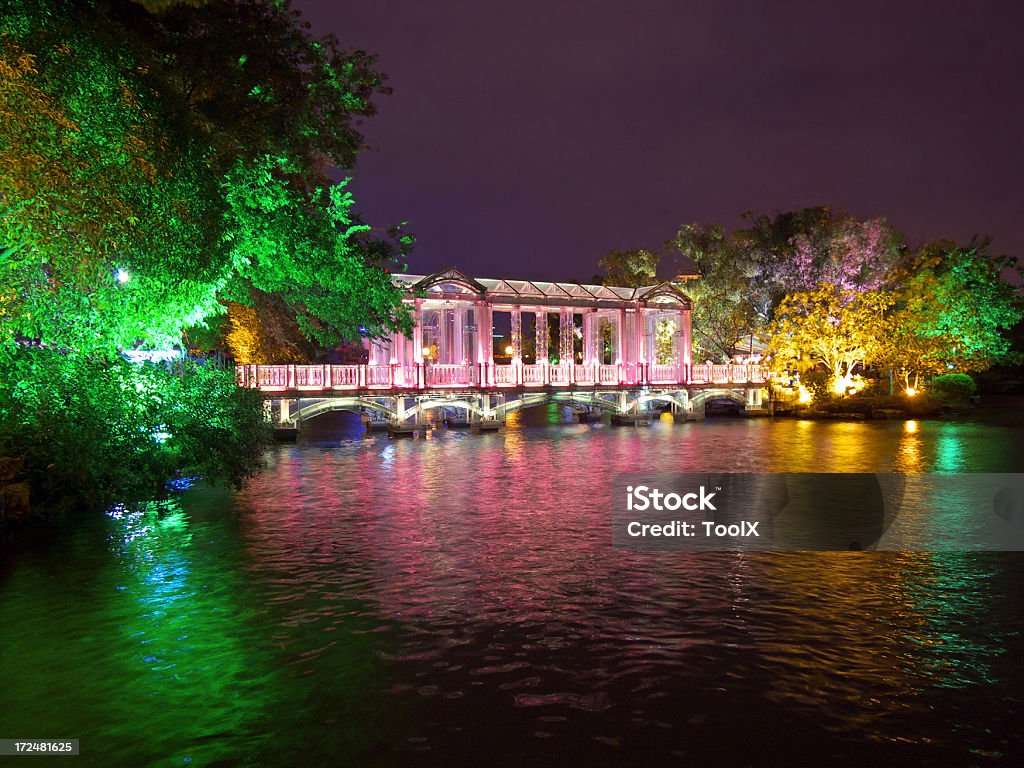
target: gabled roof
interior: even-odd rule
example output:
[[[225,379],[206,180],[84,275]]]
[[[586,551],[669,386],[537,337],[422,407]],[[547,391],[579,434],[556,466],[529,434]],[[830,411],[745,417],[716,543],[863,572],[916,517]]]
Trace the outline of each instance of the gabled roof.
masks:
[[[676,302],[683,304],[687,308],[692,308],[692,300],[671,282],[667,281],[648,289],[640,289],[646,291],[639,296],[640,301],[659,303],[659,301]]]
[[[450,268],[421,278],[413,284],[412,289],[418,291],[426,291],[436,286],[449,285],[459,286],[468,291],[482,295],[485,290],[484,286],[456,268]],[[416,276],[405,275],[404,278],[412,278]]]

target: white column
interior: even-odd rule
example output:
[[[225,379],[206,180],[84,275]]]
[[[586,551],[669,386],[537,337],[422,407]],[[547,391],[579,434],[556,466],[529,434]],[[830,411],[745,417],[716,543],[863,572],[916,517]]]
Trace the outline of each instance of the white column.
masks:
[[[453,349],[452,362],[459,365],[466,365],[469,361],[465,355],[464,332],[466,321],[466,309],[462,306],[457,306],[454,312],[454,320],[452,338]]]
[[[590,311],[586,311],[583,316],[584,349],[583,358],[583,363],[590,366],[596,362],[596,332],[597,318],[596,309]]]
[[[692,366],[692,341],[691,318],[691,311],[687,309],[681,312],[680,324],[683,330],[682,335],[681,361],[682,375],[684,381],[689,381],[690,373]]]
[[[416,299],[414,314],[414,329],[412,343],[413,348],[412,353],[412,360],[406,360],[404,364],[410,364],[422,362],[422,357],[421,352],[424,345],[423,332],[423,326],[422,299]]]
[[[616,348],[615,352],[616,360],[616,364],[622,364],[626,362],[623,349],[625,337],[625,309],[620,309],[617,314],[616,333]]]
[[[477,311],[478,339],[478,361],[481,365],[481,384],[485,386],[493,384],[491,369],[493,362],[493,325],[490,306],[482,300],[476,303]]]
[[[536,363],[546,363],[549,357],[548,346],[549,336],[548,332],[547,311],[538,311],[535,313],[536,337],[535,347],[536,349]]]
[[[519,366],[522,362],[522,341],[521,312],[518,308],[511,310],[511,328],[510,332],[511,338],[511,345],[513,348],[512,365]]]
[[[573,337],[574,333],[573,324],[573,310],[564,308],[559,311],[560,321],[560,332],[559,361],[562,363],[567,362],[574,363],[573,346]]]

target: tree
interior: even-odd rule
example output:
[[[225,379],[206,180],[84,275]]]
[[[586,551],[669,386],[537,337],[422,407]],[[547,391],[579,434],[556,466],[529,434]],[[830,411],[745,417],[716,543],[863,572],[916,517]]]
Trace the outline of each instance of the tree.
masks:
[[[373,114],[372,95],[386,91],[367,53],[342,50],[334,39],[314,40],[290,4],[265,0],[236,0],[194,8],[179,4],[158,16],[127,0],[82,4],[28,0],[0,14],[5,30],[0,108],[6,116],[0,160],[5,192],[0,220],[5,283],[18,286],[3,306],[8,338],[19,334],[62,346],[130,346],[141,340],[157,347],[175,343],[182,329],[222,310],[216,300],[232,275],[250,274],[254,263],[267,267],[267,253],[288,254],[298,240],[321,239],[315,266],[334,294],[303,282],[304,301],[286,300],[303,329],[333,342],[341,334],[380,333],[403,323],[404,313],[386,270],[398,268],[412,240],[404,232],[383,240],[360,222],[343,187],[333,185],[326,173],[334,165],[351,166],[364,141],[356,128],[359,118]],[[294,225],[264,231],[259,253],[244,253],[254,207],[238,206],[229,185],[260,183],[269,194],[268,172],[285,196]],[[270,234],[281,239],[268,250]]]
[[[827,228],[794,236],[791,241],[793,249],[791,290],[802,291],[810,290],[822,283],[832,284],[843,290],[862,291],[882,289],[891,281],[894,269],[899,265],[903,252],[902,237],[880,217],[862,222],[846,215],[827,221]]]
[[[793,273],[794,250],[793,239],[801,235],[817,239],[828,229],[833,218],[833,211],[828,207],[814,207],[769,216],[764,214],[755,216],[750,212],[743,215],[750,225],[735,231],[732,235],[738,247],[753,264],[750,277],[750,295],[757,311],[763,322],[770,322],[777,307],[786,295],[797,291]]]
[[[845,384],[856,366],[872,361],[880,354],[883,341],[890,333],[891,324],[887,313],[893,302],[892,295],[884,292],[843,290],[827,284],[823,284],[813,291],[798,293],[785,298],[778,308],[768,329],[769,347],[774,369],[784,371],[793,361],[806,357],[825,366],[836,383],[837,390],[845,391]]]
[[[399,229],[382,238],[357,218],[345,185],[331,182],[331,167],[350,168],[364,143],[357,122],[374,111],[372,98],[385,90],[370,55],[342,50],[334,39],[315,40],[290,4],[281,0],[225,0],[221,2],[102,0],[25,0],[0,7],[0,342],[0,453],[25,457],[23,472],[43,500],[64,492],[74,505],[101,502],[114,494],[159,490],[172,471],[200,471],[210,478],[240,479],[253,466],[261,445],[263,416],[258,394],[238,389],[230,372],[197,366],[131,367],[117,354],[122,347],[178,345],[183,332],[223,312],[222,300],[258,316],[244,327],[276,338],[290,334],[326,344],[407,327],[408,321],[389,273],[412,243]]]
[[[642,287],[651,285],[657,282],[656,273],[660,255],[645,249],[633,249],[624,251],[612,251],[598,261],[598,265],[603,274],[602,281],[603,285],[626,287]]]
[[[257,167],[246,166],[230,174],[225,181],[229,226],[227,236],[237,273],[230,290],[232,300],[252,304],[260,292],[277,296],[293,311],[302,334],[326,346],[338,345],[344,339],[357,339],[362,335],[380,335],[393,327],[411,331],[411,324],[401,305],[402,291],[391,282],[386,270],[367,262],[359,250],[356,236],[369,230],[368,226],[355,223],[351,215],[352,199],[341,184],[307,193],[290,186],[285,179],[291,166],[282,159],[266,157]]]
[[[132,345],[143,336],[153,345],[175,343],[183,325],[194,323],[216,308],[215,291],[227,279],[227,263],[217,245],[220,215],[214,188],[199,158],[166,151],[163,129],[143,104],[145,95],[115,53],[104,49],[82,29],[69,29],[66,41],[33,54],[9,34],[0,39],[0,172],[4,193],[0,203],[0,241],[5,247],[0,272],[16,299],[5,301],[0,323],[9,342],[16,334],[78,349]]]
[[[787,294],[815,290],[822,282],[834,285],[843,290],[878,290],[888,285],[895,269],[901,265],[905,252],[901,235],[881,217],[863,222],[846,213],[827,207],[814,207],[778,214],[773,217],[745,215],[752,225],[733,233],[738,246],[755,265],[751,272],[751,293],[756,296],[757,311],[766,322],[771,319],[777,306]]]
[[[763,330],[764,325],[757,308],[757,296],[752,282],[758,268],[749,251],[717,225],[704,227],[698,224],[683,225],[666,247],[677,251],[692,260],[699,274],[699,279],[686,283],[686,292],[694,300],[693,323],[695,341],[701,353],[726,358],[734,353],[741,340],[758,334]]]
[[[923,246],[902,275],[884,360],[885,365],[902,379],[904,387],[917,387],[920,377],[956,371],[968,373],[984,370],[1009,357],[1010,341],[1007,333],[1022,317],[1021,300],[1015,289],[1002,278],[1001,272],[1013,266],[1011,258],[990,254],[988,240],[976,240],[963,247],[949,241],[940,241]]]

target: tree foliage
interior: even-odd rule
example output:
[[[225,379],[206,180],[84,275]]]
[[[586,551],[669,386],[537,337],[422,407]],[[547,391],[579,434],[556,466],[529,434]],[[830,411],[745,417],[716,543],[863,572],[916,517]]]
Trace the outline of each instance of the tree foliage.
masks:
[[[12,384],[0,388],[0,453],[25,458],[25,479],[31,483],[33,504],[56,510],[106,504],[119,499],[160,494],[164,481],[179,471],[239,483],[254,470],[267,430],[257,392],[237,388],[231,372],[182,360],[174,365],[133,365],[120,358],[105,358],[46,350],[20,348],[0,354],[0,369]]]
[[[397,248],[360,223],[343,185],[333,185],[326,173],[333,166],[350,167],[363,143],[357,122],[374,111],[372,96],[386,90],[367,53],[342,50],[335,39],[314,40],[290,4],[265,0],[237,0],[194,7],[179,4],[157,15],[128,0],[86,2],[30,0],[0,12],[3,25],[0,108],[5,118],[0,134],[0,164],[4,185],[0,223],[3,282],[13,287],[4,301],[2,320],[7,339],[19,335],[74,349],[176,343],[181,330],[220,310],[217,297],[244,297],[238,282],[248,280],[258,291],[286,287],[294,294],[284,298],[304,331],[323,344],[403,325],[404,316],[385,268],[396,268],[411,240],[400,234]],[[253,218],[269,210],[273,226],[256,226]],[[294,286],[281,276],[295,275]]]
[[[975,241],[965,246],[946,241],[931,243],[912,253],[905,247],[903,237],[881,217],[863,221],[825,206],[767,216],[746,215],[748,225],[727,234],[720,226],[685,225],[667,245],[692,260],[701,277],[685,286],[694,301],[694,337],[705,352],[725,358],[735,353],[743,338],[759,337],[775,353],[775,366],[785,368],[795,358],[820,361],[836,376],[848,375],[855,366],[870,364],[898,375],[905,386],[913,386],[920,378],[953,370],[975,372],[1012,359],[1008,331],[1022,318],[1020,293],[1002,277],[1014,265],[1011,259],[990,254],[988,241]]]
[[[130,368],[117,354],[127,347],[168,347],[181,343],[183,329],[199,327],[231,306],[233,333],[243,327],[273,338],[249,340],[260,355],[288,335],[293,354],[409,324],[391,277],[413,240],[398,228],[383,236],[360,221],[344,184],[332,183],[333,168],[351,169],[364,142],[359,121],[375,113],[373,98],[387,90],[371,55],[342,48],[335,38],[317,39],[285,0],[22,0],[0,3],[0,378],[0,455],[22,455],[36,495],[51,502],[62,490],[80,504],[159,485],[169,472],[191,467],[213,478],[239,479],[253,463],[264,415],[254,395],[238,391],[230,374],[196,366]]]
[[[344,338],[383,334],[389,328],[408,326],[408,317],[400,310],[402,294],[381,268],[368,262],[357,249],[356,235],[370,230],[368,226],[354,222],[351,213],[352,200],[342,184],[306,193],[289,185],[284,177],[291,168],[284,160],[267,157],[258,165],[235,170],[225,179],[225,191],[229,209],[229,229],[226,236],[237,270],[231,298],[244,304],[252,300],[251,288],[280,297],[294,312],[302,333],[326,346],[338,345]]]
[[[771,340],[770,347],[776,367],[782,370],[793,360],[808,354],[813,361],[823,364],[834,377],[850,376],[855,366],[871,361],[879,354],[881,341],[889,334],[890,322],[887,313],[893,302],[892,296],[886,292],[842,290],[833,285],[823,284],[813,291],[797,293],[785,298],[778,308],[768,331]]]
[[[892,333],[888,340],[882,362],[907,382],[910,378],[956,370],[965,373],[981,371],[1000,361],[1009,360],[1010,344],[1007,332],[1022,318],[1021,300],[1014,288],[1002,278],[1002,271],[1013,266],[1007,257],[991,255],[988,241],[976,241],[964,246],[948,241],[939,241],[922,247],[903,274],[896,293],[897,305],[893,314]]]
[[[602,273],[601,282],[605,285],[627,287],[642,287],[651,285],[657,282],[656,273],[660,255],[645,249],[633,249],[624,251],[612,251],[598,261],[598,266]]]
[[[667,246],[688,257],[695,265],[700,278],[686,283],[686,293],[694,300],[693,323],[697,358],[708,356],[723,358],[731,356],[741,340],[760,333],[764,323],[757,306],[757,296],[752,284],[759,269],[749,250],[717,225],[703,226],[695,223],[683,226]]]
[[[0,171],[4,192],[0,208],[0,240],[5,248],[0,271],[9,293],[0,322],[8,343],[16,334],[75,349],[128,347],[143,337],[155,345],[177,342],[182,326],[199,321],[216,307],[216,291],[226,281],[227,269],[214,239],[221,213],[210,193],[214,187],[201,165],[182,155],[166,152],[158,124],[142,104],[134,81],[120,70],[116,56],[74,33],[68,43],[61,43],[37,57],[7,35],[0,39]],[[119,269],[132,278],[129,285],[114,279]]]

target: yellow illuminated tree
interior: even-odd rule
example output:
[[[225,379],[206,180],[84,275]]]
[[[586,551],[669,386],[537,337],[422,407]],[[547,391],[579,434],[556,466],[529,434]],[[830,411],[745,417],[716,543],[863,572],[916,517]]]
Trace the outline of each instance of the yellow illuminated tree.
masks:
[[[822,284],[816,290],[787,296],[776,310],[775,317],[768,329],[769,347],[773,367],[780,372],[785,370],[794,359],[808,358],[825,366],[834,380],[851,376],[855,367],[872,361],[882,353],[885,340],[891,333],[891,320],[887,313],[894,301],[893,295],[879,291],[838,290],[832,285]]]

